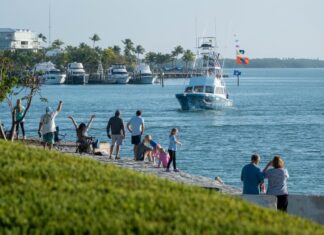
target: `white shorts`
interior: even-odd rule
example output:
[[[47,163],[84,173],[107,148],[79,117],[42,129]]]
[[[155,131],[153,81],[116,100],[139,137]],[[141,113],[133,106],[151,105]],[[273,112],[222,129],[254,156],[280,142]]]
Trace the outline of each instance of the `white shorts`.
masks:
[[[122,135],[111,135],[112,141],[112,145],[113,147],[116,143],[118,145],[122,145],[123,143],[123,139]]]

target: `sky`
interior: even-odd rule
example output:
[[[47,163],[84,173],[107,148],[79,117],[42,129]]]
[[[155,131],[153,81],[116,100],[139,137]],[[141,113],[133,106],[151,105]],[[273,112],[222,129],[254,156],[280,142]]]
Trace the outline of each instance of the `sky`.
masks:
[[[140,44],[148,51],[168,53],[177,45],[181,45],[186,49],[195,50],[196,35],[201,36],[216,36],[220,52],[225,57],[230,58],[235,56],[235,41],[234,34],[236,34],[240,46],[250,58],[303,58],[324,59],[324,0],[171,0],[0,0],[1,11],[0,18],[0,28],[25,28],[49,36],[49,5],[51,5],[51,40],[60,39],[67,45],[78,45],[83,42],[93,45],[89,38],[96,32],[100,37],[99,46],[104,47],[116,45],[122,46],[121,39],[130,38],[136,45]]]

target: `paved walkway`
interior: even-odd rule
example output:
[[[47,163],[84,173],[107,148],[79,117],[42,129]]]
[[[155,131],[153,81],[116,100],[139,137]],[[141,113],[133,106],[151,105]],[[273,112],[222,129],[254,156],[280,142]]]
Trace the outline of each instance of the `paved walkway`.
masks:
[[[183,171],[177,172],[169,171],[171,172],[166,172],[165,169],[155,167],[151,162],[135,161],[130,158],[124,157],[119,160],[115,160],[109,159],[108,155],[103,152],[108,152],[109,145],[105,143],[105,148],[100,150],[103,154],[102,156],[95,155],[85,154],[80,155],[75,153],[76,148],[75,143],[69,142],[61,143],[59,150],[64,153],[70,153],[76,156],[81,156],[90,158],[98,161],[104,163],[117,165],[117,166],[137,171],[146,174],[150,174],[155,175],[161,178],[186,184],[194,185],[212,190],[219,191],[226,193],[235,195],[237,194],[241,194],[241,190],[237,188],[226,185],[214,180],[207,177],[192,175]],[[38,141],[28,141],[33,145],[39,145]]]

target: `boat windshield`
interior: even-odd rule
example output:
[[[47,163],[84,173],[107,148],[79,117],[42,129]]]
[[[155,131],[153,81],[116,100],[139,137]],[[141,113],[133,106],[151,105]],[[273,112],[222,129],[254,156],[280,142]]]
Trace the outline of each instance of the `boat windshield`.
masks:
[[[58,70],[52,70],[47,73],[51,74],[58,74],[62,73]]]
[[[75,75],[83,75],[85,73],[81,71],[73,71],[72,73]]]
[[[124,75],[128,73],[126,72],[117,72],[113,71],[113,74],[122,75]]]
[[[187,93],[191,93],[192,91],[192,87],[186,87],[185,92]]]
[[[194,92],[203,92],[203,90],[204,86],[194,86],[194,90],[193,88]]]
[[[212,86],[206,86],[205,88],[205,92],[208,93],[214,93],[214,87]]]

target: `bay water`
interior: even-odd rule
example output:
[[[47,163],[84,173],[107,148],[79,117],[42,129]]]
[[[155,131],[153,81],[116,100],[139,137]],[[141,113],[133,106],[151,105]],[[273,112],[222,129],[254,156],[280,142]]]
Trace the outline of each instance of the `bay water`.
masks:
[[[90,136],[96,136],[103,142],[109,141],[106,135],[106,127],[108,119],[119,109],[125,122],[128,122],[138,109],[142,110],[146,128],[145,133],[152,135],[155,140],[167,149],[170,129],[176,127],[180,130],[179,137],[183,144],[177,152],[177,166],[182,170],[192,174],[210,177],[220,176],[226,184],[238,187],[243,187],[240,180],[241,168],[250,161],[251,154],[258,152],[261,156],[261,168],[277,154],[282,155],[290,175],[288,186],[290,193],[309,194],[324,194],[324,69],[243,69],[239,87],[233,77],[226,79],[230,97],[234,102],[234,107],[219,111],[182,111],[174,95],[183,91],[186,81],[182,79],[166,80],[164,88],[159,85],[88,85],[80,86],[66,85],[42,86],[41,95],[49,100],[48,104],[44,103],[36,96],[25,122],[28,137],[36,137],[39,120],[47,105],[56,108],[59,100],[64,100],[63,109],[55,121],[61,130],[61,134],[66,134],[65,140],[75,140],[75,133],[72,123],[66,116],[73,115],[78,123],[88,121],[91,114],[95,114],[96,118],[89,132]],[[130,141],[130,133],[127,132],[126,140],[121,149],[121,157],[132,157],[132,147]],[[0,108],[0,118],[8,129],[10,123],[10,117],[6,103],[1,103]],[[231,69],[226,73],[232,73]]]

